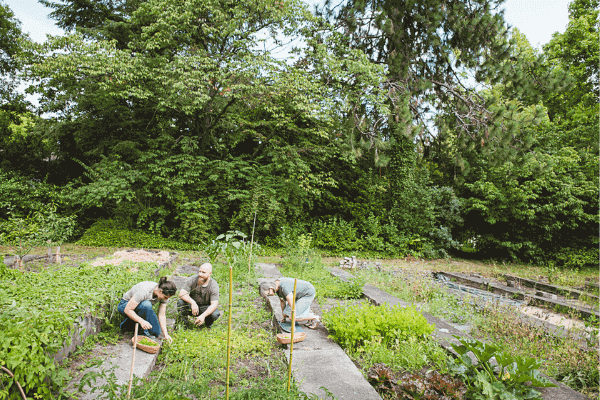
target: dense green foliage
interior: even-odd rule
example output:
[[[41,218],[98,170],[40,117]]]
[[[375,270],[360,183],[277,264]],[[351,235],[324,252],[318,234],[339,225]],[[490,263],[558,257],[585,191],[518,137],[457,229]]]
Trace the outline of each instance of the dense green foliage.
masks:
[[[434,326],[428,323],[421,313],[413,307],[404,308],[399,306],[392,307],[386,306],[375,306],[367,303],[357,305],[335,308],[323,315],[323,320],[329,331],[332,338],[346,348],[353,349],[376,337],[380,338],[384,345],[390,345],[396,341],[406,340],[410,337],[425,337],[433,332]]]
[[[78,241],[77,243],[86,246],[111,247],[124,247],[158,249],[191,250],[197,250],[197,246],[163,238],[163,237],[142,232],[129,230],[111,220],[102,220],[93,224]]]
[[[2,6],[0,73],[0,221],[25,217],[53,202],[59,216],[77,221],[72,238],[79,238],[98,220],[114,220],[119,227],[112,238],[95,226],[84,235],[81,244],[187,248],[210,242],[218,233],[235,230],[251,234],[256,214],[256,241],[276,245],[284,228],[313,238],[313,247],[338,255],[356,252],[394,256],[447,257],[469,242],[479,257],[549,263],[574,267],[598,261],[598,162],[600,119],[598,112],[598,0],[574,0],[569,7],[569,26],[540,49],[533,49],[519,30],[507,28],[501,11],[502,0],[353,0],[339,3],[328,2],[313,14],[301,0],[243,2],[188,0],[174,4],[166,0],[114,2],[69,0],[59,2],[41,1],[54,10],[51,15],[69,33],[40,44],[30,43],[8,7]],[[15,90],[19,79],[30,82],[27,91],[40,96],[39,106],[28,105]]]
[[[47,270],[37,273],[25,273],[0,266],[0,321],[3,333],[0,342],[0,364],[12,371],[19,382],[31,397],[35,394],[44,398],[51,398],[52,391],[63,387],[68,377],[66,371],[55,363],[53,356],[64,346],[66,337],[69,344],[71,340],[69,334],[74,324],[83,319],[86,315],[109,316],[124,292],[140,281],[154,279],[155,264],[138,264],[136,272],[130,272],[127,265],[96,267],[84,264],[76,267],[69,266],[54,270]],[[6,396],[13,382],[3,373],[0,387]],[[11,399],[21,398],[16,390],[11,390]]]
[[[492,345],[486,344],[474,339],[460,338],[455,336],[461,344],[452,346],[459,356],[453,366],[453,372],[461,376],[468,387],[467,398],[478,400],[491,400],[508,398],[521,399],[541,399],[540,393],[531,387],[547,387],[556,386],[540,374],[539,369],[542,363],[533,358],[514,356]],[[473,353],[477,361],[475,365],[467,353]],[[492,365],[491,358],[495,359],[496,363]]]

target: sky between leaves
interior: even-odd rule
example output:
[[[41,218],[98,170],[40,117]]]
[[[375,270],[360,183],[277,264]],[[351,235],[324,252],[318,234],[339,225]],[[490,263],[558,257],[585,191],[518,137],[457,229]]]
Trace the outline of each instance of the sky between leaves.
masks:
[[[506,0],[504,5],[505,11],[505,18],[510,25],[517,28],[526,35],[532,46],[539,47],[550,40],[554,32],[564,32],[568,23],[568,5],[571,0]],[[44,41],[47,34],[60,35],[65,33],[53,23],[55,22],[47,17],[52,10],[43,6],[36,0],[1,0],[10,7],[21,22],[23,31],[28,33],[33,40],[40,43]],[[321,0],[304,0],[309,4],[318,4]]]

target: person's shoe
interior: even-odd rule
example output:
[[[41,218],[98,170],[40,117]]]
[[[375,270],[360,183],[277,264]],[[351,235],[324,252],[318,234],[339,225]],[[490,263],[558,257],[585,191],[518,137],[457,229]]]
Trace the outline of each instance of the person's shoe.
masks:
[[[316,329],[318,326],[320,322],[320,317],[316,316],[315,318],[309,321],[306,325],[307,328],[312,329]]]

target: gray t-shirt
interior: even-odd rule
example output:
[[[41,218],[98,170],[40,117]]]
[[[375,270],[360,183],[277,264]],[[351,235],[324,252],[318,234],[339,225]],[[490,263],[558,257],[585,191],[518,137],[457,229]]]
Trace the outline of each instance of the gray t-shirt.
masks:
[[[143,301],[148,300],[153,304],[155,304],[159,301],[157,296],[156,298],[153,293],[154,289],[158,286],[158,283],[150,281],[145,281],[139,283],[135,285],[128,291],[123,295],[123,300],[128,301],[132,299],[132,298],[139,303]],[[167,303],[168,299],[164,301],[161,301],[161,303]]]
[[[210,278],[207,286],[205,287],[198,285],[198,280],[199,276],[197,274],[187,279],[181,289],[186,290],[191,298],[196,302],[198,306],[210,305],[212,301],[219,301],[219,287],[216,281],[212,277]]]
[[[296,299],[313,296],[314,297],[316,292],[314,286],[310,282],[298,279],[296,286]],[[280,283],[277,292],[278,297],[279,297],[285,301],[288,294],[293,293],[294,287],[294,278],[283,277],[278,279]]]

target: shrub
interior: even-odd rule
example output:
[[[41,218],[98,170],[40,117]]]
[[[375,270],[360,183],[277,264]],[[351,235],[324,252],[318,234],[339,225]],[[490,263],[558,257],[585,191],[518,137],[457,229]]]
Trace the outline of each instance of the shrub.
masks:
[[[342,219],[338,219],[336,216],[326,221],[318,221],[312,224],[312,232],[314,236],[314,245],[315,247],[331,251],[335,253],[340,253],[347,251],[359,250],[358,231],[353,222],[347,222]]]
[[[86,246],[107,247],[129,247],[159,249],[192,250],[197,250],[197,246],[193,244],[185,243],[142,232],[128,230],[112,220],[100,220],[92,225],[84,234],[77,244]]]
[[[344,308],[337,307],[323,314],[323,321],[331,333],[330,337],[347,349],[353,350],[362,345],[366,342],[375,338],[381,338],[382,344],[391,344],[397,341],[407,340],[411,337],[424,337],[434,332],[434,325],[429,324],[422,314],[413,307],[403,308],[399,306],[390,307],[386,305],[380,306],[375,306],[365,303]]]

